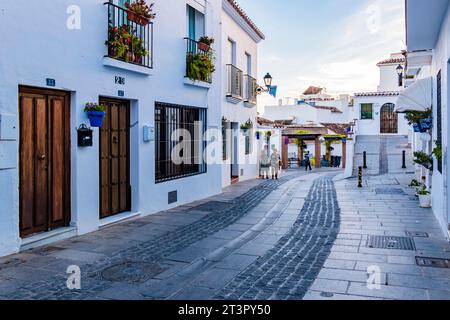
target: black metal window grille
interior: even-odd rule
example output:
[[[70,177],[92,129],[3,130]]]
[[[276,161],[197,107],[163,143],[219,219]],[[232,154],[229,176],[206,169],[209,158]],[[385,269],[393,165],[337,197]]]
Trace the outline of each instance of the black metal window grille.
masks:
[[[436,143],[441,146],[442,146],[442,79],[441,70],[437,75],[437,111],[436,109],[437,115],[436,121],[437,123],[437,136]],[[438,170],[441,174],[443,171],[443,161],[441,158],[440,162],[438,159]]]
[[[106,56],[117,60],[121,60],[129,63],[150,68],[153,68],[153,23],[151,22],[145,25],[138,24],[137,22],[130,20],[128,10],[111,2],[104,3],[108,8],[108,39],[107,43],[108,51]],[[126,52],[121,52],[116,45],[112,45],[110,42],[114,37],[122,28],[126,29],[128,33],[142,42],[142,47],[133,47],[133,41],[129,45],[130,49]],[[143,55],[143,51],[137,49],[143,49],[147,51],[148,55]]]
[[[373,120],[373,104],[361,104],[361,120]]]
[[[227,64],[227,71],[228,85],[227,94],[225,94],[229,97],[232,97],[240,99],[242,99],[243,93],[243,71],[231,64]]]
[[[253,104],[257,104],[257,90],[258,86],[257,84],[257,80],[249,75],[245,75],[244,80],[245,78],[244,83],[246,83],[246,93],[245,102]]]
[[[156,183],[207,173],[207,167],[206,160],[203,156],[206,145],[205,135],[207,120],[207,110],[203,108],[199,108],[156,102],[155,107],[155,118],[156,178]],[[188,134],[184,137],[181,136],[181,130]],[[186,148],[179,147],[184,145]]]

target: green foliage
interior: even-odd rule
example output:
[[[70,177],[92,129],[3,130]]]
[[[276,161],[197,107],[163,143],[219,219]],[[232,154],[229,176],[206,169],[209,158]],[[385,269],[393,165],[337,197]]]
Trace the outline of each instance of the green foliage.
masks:
[[[137,0],[132,3],[125,3],[125,7],[130,11],[149,20],[155,19],[156,15],[153,11],[154,3],[149,4],[148,6],[145,0]]]
[[[124,25],[119,28],[117,27],[110,27],[109,32],[108,39],[105,44],[109,47],[109,54],[112,58],[125,61],[130,62],[140,63],[141,59],[149,54],[148,49],[147,51],[142,40],[138,37],[134,35],[134,32],[131,26]]]
[[[202,36],[199,40],[198,42],[204,43],[206,45],[210,46],[215,42],[214,38],[213,38],[206,36]]]
[[[415,179],[413,179],[409,185],[409,187],[413,188],[415,187],[419,187],[423,185],[418,181]]]
[[[425,168],[431,170],[432,170],[433,160],[431,156],[423,152],[419,151],[420,152],[414,152],[414,162],[417,164],[421,165]]]
[[[295,142],[300,149],[303,150],[307,149],[307,146],[305,142],[304,141],[304,140],[299,139],[295,139]]]
[[[86,103],[84,110],[85,112],[94,111],[105,112],[106,108],[106,106],[102,105],[100,105],[96,103],[88,102],[90,103]]]
[[[242,129],[240,130],[244,130],[246,131],[253,128],[253,124],[250,119],[249,121],[248,119],[248,121],[242,124],[241,124],[240,128]]]
[[[442,161],[442,146],[441,144],[436,142],[436,146],[433,150],[432,153],[436,158],[438,161]]]
[[[199,54],[188,53],[187,58],[187,77],[193,81],[199,81],[210,82],[211,76],[215,71],[214,60],[212,53],[203,54]]]
[[[413,111],[405,113],[405,119],[407,120],[409,125],[419,124],[421,119],[423,119],[430,118],[432,115],[432,111],[431,109],[427,109],[423,112]]]
[[[423,186],[419,188],[417,188],[417,195],[421,195],[423,196],[430,195],[430,192],[425,188],[427,187]]]

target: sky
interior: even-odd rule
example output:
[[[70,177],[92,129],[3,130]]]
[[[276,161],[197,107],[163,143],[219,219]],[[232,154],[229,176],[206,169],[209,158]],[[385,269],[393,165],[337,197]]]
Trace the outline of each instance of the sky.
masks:
[[[388,57],[390,53],[399,52],[406,48],[405,41],[404,0],[237,0],[241,6],[266,36],[266,40],[260,43],[258,54],[258,82],[263,83],[262,77],[268,72],[273,76],[273,85],[278,85],[278,95],[276,100],[265,95],[259,97],[258,110],[262,111],[264,105],[276,104],[279,98],[297,98],[310,85],[325,87],[329,93],[351,93],[376,90],[379,80],[379,71],[376,63]]]

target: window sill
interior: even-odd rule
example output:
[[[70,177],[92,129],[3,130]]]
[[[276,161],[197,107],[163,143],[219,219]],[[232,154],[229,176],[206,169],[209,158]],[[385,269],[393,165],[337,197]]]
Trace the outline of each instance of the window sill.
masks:
[[[153,70],[147,67],[137,65],[129,63],[115,59],[108,57],[104,57],[103,60],[103,65],[109,67],[125,70],[139,74],[147,76],[149,76],[153,75]]]
[[[245,107],[250,108],[254,108],[257,104],[258,103],[248,101],[244,101],[244,103]]]
[[[212,83],[210,83],[202,81],[194,81],[186,77],[185,77],[183,82],[184,82],[185,85],[188,85],[197,87],[206,89],[210,89],[212,87]]]
[[[227,101],[234,104],[238,104],[238,103],[242,102],[242,97],[236,95],[228,94],[226,96]]]

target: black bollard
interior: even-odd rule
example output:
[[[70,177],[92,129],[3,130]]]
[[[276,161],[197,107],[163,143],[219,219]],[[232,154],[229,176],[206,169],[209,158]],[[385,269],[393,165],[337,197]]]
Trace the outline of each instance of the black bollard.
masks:
[[[402,156],[402,169],[406,169],[407,168],[406,165],[406,151],[403,151]]]
[[[362,188],[363,187],[362,182],[363,173],[363,169],[360,165],[358,175],[358,188]]]
[[[367,153],[365,150],[363,153],[363,168],[366,169],[367,169]]]

